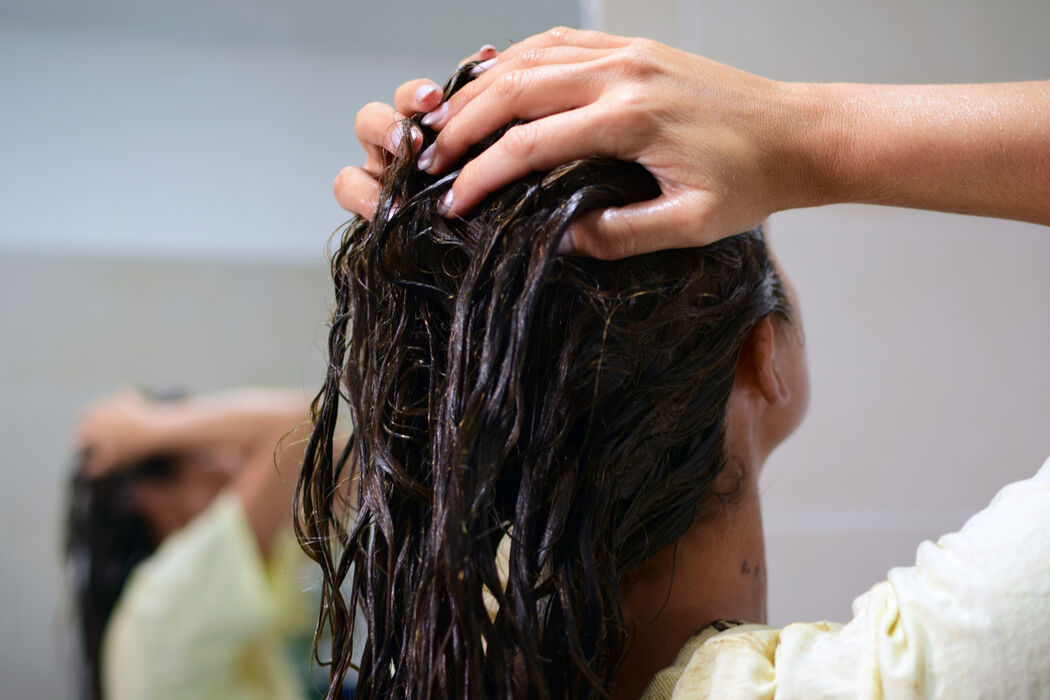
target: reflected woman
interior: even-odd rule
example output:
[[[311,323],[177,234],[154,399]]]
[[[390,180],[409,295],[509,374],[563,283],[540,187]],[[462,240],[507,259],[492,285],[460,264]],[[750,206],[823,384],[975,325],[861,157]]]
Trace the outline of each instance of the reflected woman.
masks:
[[[83,653],[82,694],[90,698],[301,698],[309,645],[299,645],[294,664],[288,644],[309,634],[314,598],[304,594],[316,580],[302,569],[307,563],[290,537],[292,487],[301,462],[302,439],[295,437],[307,418],[306,402],[292,391],[244,390],[177,400],[157,401],[127,390],[89,406],[79,424],[77,440],[82,457],[73,478],[68,537],[68,560]]]

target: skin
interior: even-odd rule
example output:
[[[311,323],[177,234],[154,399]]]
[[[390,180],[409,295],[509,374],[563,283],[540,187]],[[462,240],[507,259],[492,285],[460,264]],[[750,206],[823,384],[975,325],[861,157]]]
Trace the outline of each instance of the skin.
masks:
[[[308,402],[293,392],[256,390],[229,392],[168,404],[150,402],[135,391],[126,390],[93,404],[85,411],[77,430],[76,440],[79,451],[85,455],[81,467],[90,476],[101,476],[121,470],[153,454],[171,454],[176,456],[173,476],[169,479],[144,481],[136,485],[135,498],[161,541],[200,514],[224,488],[229,488],[240,498],[250,525],[262,552],[267,555],[275,539],[290,524],[292,496],[301,465],[308,424]]]
[[[420,154],[429,173],[443,173],[472,144],[513,119],[531,120],[514,128],[464,168],[453,187],[448,215],[464,215],[489,193],[531,171],[546,169],[586,155],[602,155],[640,162],[657,178],[663,193],[656,200],[586,214],[571,227],[567,252],[614,259],[657,249],[701,245],[750,228],[775,211],[840,202],[874,203],[1017,219],[1050,225],[1050,82],[913,86],[787,83],[769,80],[654,42],[558,27],[509,47],[438,112],[441,98],[431,81],[413,80],[398,88],[393,106],[369,103],[357,114],[356,131],[369,156],[364,168],[345,168],[335,180],[335,195],[343,207],[367,218],[373,214],[380,190],[376,181],[398,120],[414,112],[433,112],[439,134],[433,152]]]

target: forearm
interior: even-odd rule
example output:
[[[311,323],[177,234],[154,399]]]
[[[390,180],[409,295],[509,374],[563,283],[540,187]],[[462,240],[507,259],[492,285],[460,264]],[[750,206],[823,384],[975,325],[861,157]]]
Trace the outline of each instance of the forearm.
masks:
[[[845,202],[881,204],[1015,219],[1050,225],[1050,81],[1022,83],[910,86],[837,84],[805,86],[819,107],[811,109],[819,128],[809,130],[811,152],[820,154],[818,170],[806,205]]]
[[[294,426],[289,426],[290,431],[274,436],[268,451],[258,451],[247,456],[243,467],[231,486],[240,500],[261,550],[268,555],[275,538],[291,523],[294,492],[302,466],[305,448],[310,432],[310,427],[304,417],[303,421]]]
[[[150,441],[154,451],[176,453],[210,447],[236,448],[245,452],[268,451],[271,455],[277,438],[307,420],[308,411],[307,401],[296,392],[273,390],[241,390],[205,396],[169,405],[155,406],[154,426],[150,432]]]

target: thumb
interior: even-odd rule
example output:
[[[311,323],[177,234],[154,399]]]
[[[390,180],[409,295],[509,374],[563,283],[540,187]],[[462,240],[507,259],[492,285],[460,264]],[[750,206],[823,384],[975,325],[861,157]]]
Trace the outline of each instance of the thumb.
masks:
[[[614,260],[658,250],[703,245],[723,236],[707,232],[704,222],[711,217],[705,215],[703,204],[697,197],[671,196],[665,194],[657,198],[620,207],[614,207],[588,212],[571,224],[559,246],[559,253],[587,256],[607,260]]]

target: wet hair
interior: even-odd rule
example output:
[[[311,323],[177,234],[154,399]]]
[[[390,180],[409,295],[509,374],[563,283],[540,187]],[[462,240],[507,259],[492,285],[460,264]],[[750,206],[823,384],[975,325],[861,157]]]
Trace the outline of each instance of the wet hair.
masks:
[[[152,525],[139,508],[133,490],[142,482],[170,479],[174,473],[175,456],[159,454],[151,456],[125,469],[100,477],[90,477],[84,474],[79,464],[75,466],[71,480],[66,537],[67,577],[71,591],[77,635],[78,696],[95,700],[102,699],[102,642],[105,629],[127,580],[137,565],[151,555],[160,543]],[[183,395],[180,391],[153,394],[154,400],[175,400]]]
[[[442,218],[437,205],[458,171],[436,178],[418,170],[407,139],[382,176],[383,193],[374,221],[353,220],[345,227],[331,262],[335,290],[327,378],[313,405],[314,425],[297,491],[297,531],[304,548],[323,567],[323,597],[318,629],[332,632],[330,698],[337,698],[347,670],[357,668],[359,697],[583,697],[608,695],[630,634],[619,589],[624,576],[683,535],[696,520],[731,496],[714,492],[714,480],[728,467],[723,426],[738,357],[748,332],[767,314],[789,315],[788,301],[758,229],[701,248],[665,251],[612,262],[557,255],[556,248],[570,220],[584,211],[651,198],[660,193],[655,179],[640,165],[593,157],[530,175],[494,193],[466,217]],[[345,402],[355,433],[341,451],[334,438],[338,412]],[[443,91],[446,99],[469,79],[470,63],[453,75]],[[362,648],[354,649],[355,611],[366,626]],[[471,149],[457,169],[501,136],[503,129]],[[430,144],[436,135],[412,117]]]

